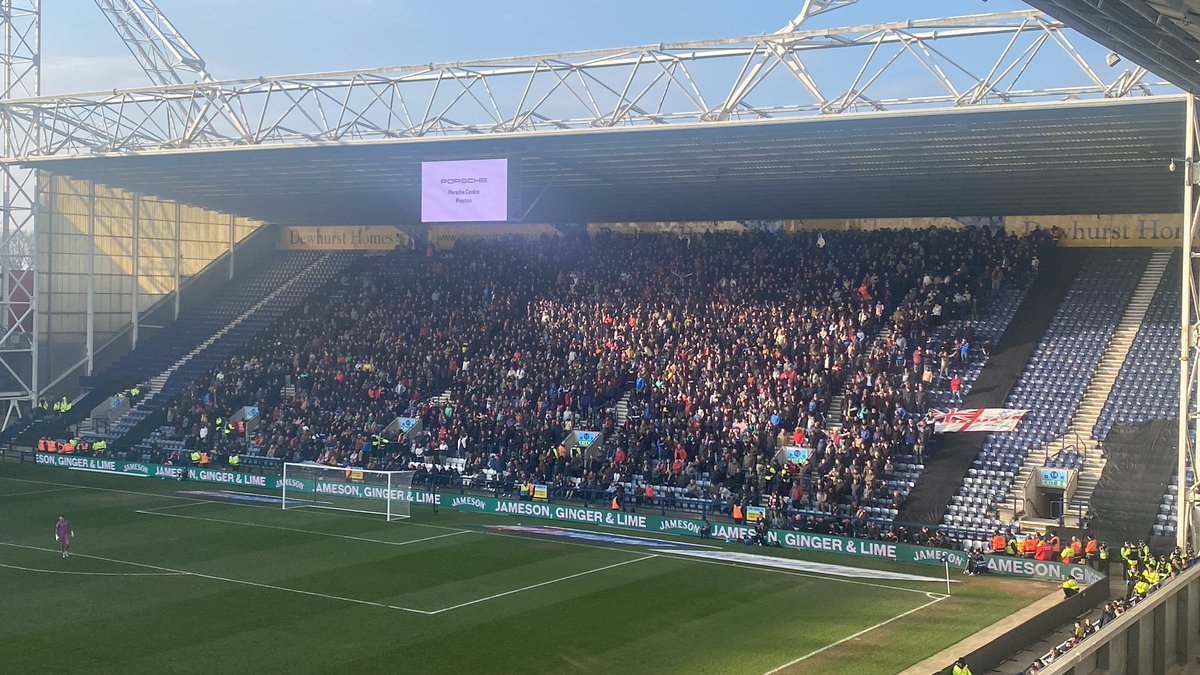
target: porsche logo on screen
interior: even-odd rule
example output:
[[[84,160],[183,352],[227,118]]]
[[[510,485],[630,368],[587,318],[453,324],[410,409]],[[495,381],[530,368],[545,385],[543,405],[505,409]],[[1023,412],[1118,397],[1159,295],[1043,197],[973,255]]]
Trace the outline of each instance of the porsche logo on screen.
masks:
[[[424,223],[504,222],[508,220],[508,160],[501,158],[457,161],[421,162],[421,218]]]

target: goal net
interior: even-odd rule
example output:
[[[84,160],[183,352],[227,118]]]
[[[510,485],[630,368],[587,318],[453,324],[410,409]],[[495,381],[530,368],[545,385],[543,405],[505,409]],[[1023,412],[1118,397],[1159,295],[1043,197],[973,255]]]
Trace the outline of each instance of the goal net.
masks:
[[[409,494],[414,471],[378,471],[338,467],[304,463],[284,463],[283,468],[282,493],[282,508],[318,508],[374,514],[390,520],[408,518],[410,514]]]

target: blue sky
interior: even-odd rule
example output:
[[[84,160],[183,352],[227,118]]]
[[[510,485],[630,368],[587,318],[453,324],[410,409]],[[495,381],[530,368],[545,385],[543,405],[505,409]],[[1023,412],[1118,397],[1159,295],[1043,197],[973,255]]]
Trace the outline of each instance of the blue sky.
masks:
[[[601,4],[574,0],[546,3],[504,3],[493,0],[459,0],[437,3],[392,0],[157,0],[159,6],[208,62],[210,71],[218,78],[236,78],[601,48],[763,33],[776,30],[797,12],[803,0],[609,0]],[[43,2],[44,93],[49,94],[147,85],[147,80],[92,1]],[[814,19],[813,27],[842,26],[905,19],[1029,9],[1019,0],[863,0],[857,5]],[[1093,55],[1107,52],[1078,36],[1074,43]],[[846,60],[847,78],[859,65]]]

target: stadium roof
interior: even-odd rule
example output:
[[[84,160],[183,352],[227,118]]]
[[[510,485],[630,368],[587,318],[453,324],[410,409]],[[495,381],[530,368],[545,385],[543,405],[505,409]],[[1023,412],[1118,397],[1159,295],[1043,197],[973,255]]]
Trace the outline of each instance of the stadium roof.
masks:
[[[1029,4],[1062,21],[1081,33],[1186,90],[1200,94],[1200,0],[1024,0]]]
[[[952,110],[846,115],[779,121],[676,125],[625,130],[576,131],[444,139],[412,139],[314,147],[189,150],[152,155],[52,158],[28,161],[29,166],[147,194],[282,224],[409,224],[419,222],[419,170],[421,160],[509,157],[522,184],[525,222],[592,222],[649,220],[685,220],[1177,212],[1182,204],[1181,184],[1166,166],[1182,150],[1185,107],[1183,96],[1158,96],[1105,101],[1020,104]]]

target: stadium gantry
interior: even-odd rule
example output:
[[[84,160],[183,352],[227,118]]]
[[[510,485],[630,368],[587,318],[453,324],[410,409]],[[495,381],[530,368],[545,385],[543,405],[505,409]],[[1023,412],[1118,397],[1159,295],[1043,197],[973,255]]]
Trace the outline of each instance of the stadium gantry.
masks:
[[[151,0],[96,1],[151,78],[151,87],[53,96],[40,95],[40,0],[3,0],[5,85],[0,110],[3,129],[3,339],[0,399],[9,402],[5,422],[77,374],[91,374],[101,343],[136,345],[143,314],[163,301],[178,307],[182,281],[224,254],[232,276],[236,246],[263,223],[338,225],[417,222],[419,160],[508,156],[525,195],[516,220],[532,222],[780,218],[803,212],[810,218],[938,215],[1029,213],[1171,212],[1183,201],[1187,233],[1195,229],[1196,66],[1178,60],[1167,46],[1149,50],[1141,29],[1116,34],[1112,47],[1140,63],[1118,69],[1119,57],[1095,65],[1071,43],[1070,26],[1100,41],[1122,14],[1097,25],[1083,20],[1100,2],[1034,1],[1062,21],[1037,10],[879,23],[841,28],[812,28],[811,18],[855,4],[854,0],[805,0],[798,16],[774,33],[556,54],[240,80],[218,80]],[[1194,266],[1184,266],[1183,411],[1192,428],[1197,377]],[[826,75],[821,66],[831,58],[858,60],[851,77]],[[1163,175],[1173,157],[1184,178],[1182,186]],[[1191,35],[1171,22],[1161,30],[1184,43]],[[1179,466],[1194,449],[1181,427]],[[1191,509],[1181,509],[1180,541],[1190,529]],[[993,54],[981,70],[961,55]]]

